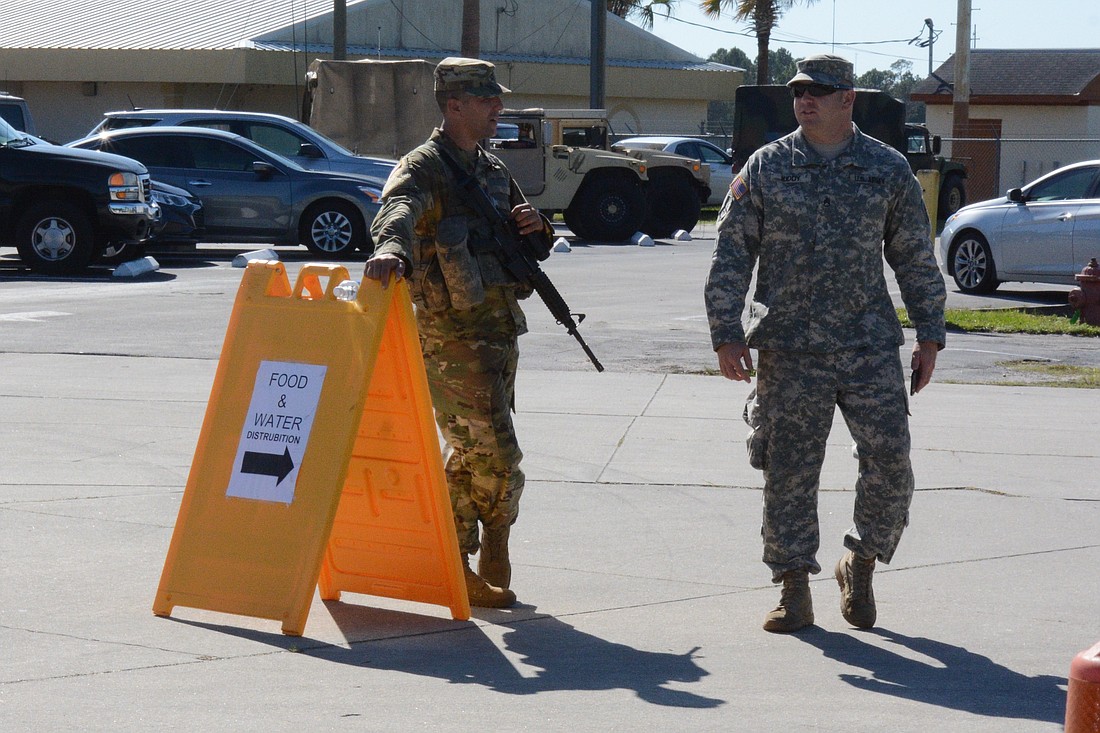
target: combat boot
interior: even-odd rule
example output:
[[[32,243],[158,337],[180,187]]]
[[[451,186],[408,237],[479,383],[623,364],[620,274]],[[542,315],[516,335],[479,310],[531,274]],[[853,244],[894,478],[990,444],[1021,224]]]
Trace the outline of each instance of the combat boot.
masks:
[[[477,573],[491,585],[507,590],[510,586],[511,569],[509,560],[508,543],[510,532],[510,525],[499,528],[484,527],[482,534],[478,562],[478,569]]]
[[[470,568],[467,554],[463,556],[463,565],[466,587],[469,601],[472,606],[491,608],[508,608],[515,604],[516,598],[514,592],[491,585]]]
[[[853,552],[849,551],[837,562],[835,575],[841,591],[841,609],[844,619],[853,626],[864,629],[873,628],[877,615],[872,586],[872,576],[876,562],[875,558],[865,559],[857,557]]]
[[[767,614],[763,627],[767,632],[789,633],[813,624],[814,620],[811,595],[809,587],[809,575],[807,570],[791,570],[782,575],[783,586],[780,602],[777,608]]]

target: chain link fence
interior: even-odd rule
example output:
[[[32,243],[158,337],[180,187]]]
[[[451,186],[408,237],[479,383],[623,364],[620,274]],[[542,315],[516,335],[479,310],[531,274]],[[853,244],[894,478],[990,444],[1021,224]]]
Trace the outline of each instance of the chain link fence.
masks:
[[[1001,196],[1009,189],[1022,186],[1051,171],[1074,162],[1100,159],[1100,138],[944,138],[942,151],[943,155],[964,164],[968,172],[966,186],[967,202],[970,203]]]

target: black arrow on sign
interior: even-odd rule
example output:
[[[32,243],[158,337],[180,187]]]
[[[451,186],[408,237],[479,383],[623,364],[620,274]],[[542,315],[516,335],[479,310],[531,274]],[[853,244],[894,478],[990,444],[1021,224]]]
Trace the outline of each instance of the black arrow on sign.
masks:
[[[247,451],[243,454],[241,472],[245,474],[267,475],[277,477],[276,486],[294,469],[294,463],[287,447],[282,455],[278,454]]]

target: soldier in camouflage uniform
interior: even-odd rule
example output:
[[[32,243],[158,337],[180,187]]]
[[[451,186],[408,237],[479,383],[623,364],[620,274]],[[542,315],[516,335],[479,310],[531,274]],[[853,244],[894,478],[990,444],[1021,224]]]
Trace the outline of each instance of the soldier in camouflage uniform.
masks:
[[[475,606],[506,607],[515,603],[515,594],[510,590],[509,533],[517,515],[525,478],[519,466],[522,457],[511,419],[518,355],[517,337],[527,329],[519,301],[533,292],[527,284],[517,282],[502,266],[496,255],[489,222],[474,210],[459,185],[457,170],[473,175],[501,212],[511,219],[521,234],[531,235],[549,252],[553,227],[525,199],[501,161],[480,147],[479,140],[493,136],[506,88],[497,83],[493,64],[474,59],[446,58],[435,69],[435,92],[444,120],[426,143],[404,156],[390,176],[383,193],[383,205],[371,228],[376,247],[364,274],[387,284],[391,275],[409,278],[423,355],[438,426],[446,442],[446,473],[470,602]],[[477,574],[469,567],[469,555],[480,551]]]
[[[906,525],[914,484],[909,453],[908,404],[898,347],[905,343],[883,272],[883,256],[893,270],[918,339],[911,358],[917,392],[930,382],[938,350],[943,348],[945,287],[934,260],[929,222],[918,183],[901,153],[862,133],[852,122],[853,64],[838,56],[818,55],[801,60],[790,86],[798,130],[754,152],[732,183],[719,217],[717,242],[705,291],[711,335],[723,376],[751,383],[753,363],[749,348],[759,350],[758,380],[745,408],[750,464],[764,471],[763,559],[783,589],[779,606],[765,617],[765,630],[786,633],[814,623],[807,576],[820,572],[817,494],[826,441],[838,405],[855,442],[859,464],[853,526],[843,539],[847,551],[836,566],[843,618],[856,627],[870,628],[877,617],[871,582],[876,559],[889,563]],[[756,287],[743,328],[742,315],[754,266],[758,266]]]

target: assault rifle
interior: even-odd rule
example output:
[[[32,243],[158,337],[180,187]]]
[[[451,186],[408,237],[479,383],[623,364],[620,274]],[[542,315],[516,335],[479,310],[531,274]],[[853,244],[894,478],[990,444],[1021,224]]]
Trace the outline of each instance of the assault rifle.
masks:
[[[537,263],[550,255],[531,241],[529,236],[520,235],[512,222],[503,215],[474,177],[461,169],[445,152],[443,158],[453,170],[460,185],[467,195],[467,202],[492,225],[494,238],[499,248],[496,254],[505,268],[520,281],[530,284],[543,301],[555,319],[575,338],[598,372],[603,372],[604,368],[578,331],[578,323],[583,321],[585,314],[576,314],[576,320],[562,297],[548,277]]]

